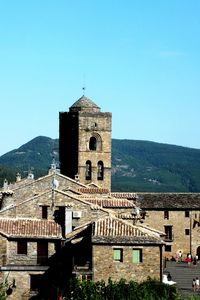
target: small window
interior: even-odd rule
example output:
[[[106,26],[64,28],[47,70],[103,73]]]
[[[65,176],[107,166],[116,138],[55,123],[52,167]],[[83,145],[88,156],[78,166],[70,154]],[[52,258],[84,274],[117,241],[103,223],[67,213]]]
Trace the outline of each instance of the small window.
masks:
[[[115,261],[119,261],[122,262],[123,260],[123,249],[114,249],[113,252],[113,258]]]
[[[23,241],[18,241],[17,244],[17,254],[23,255],[27,255],[27,242],[22,240]]]
[[[48,217],[48,207],[46,206],[42,206],[42,219],[47,219]]]
[[[189,235],[190,233],[190,229],[185,229],[185,235]]]
[[[42,279],[42,275],[38,274],[36,275],[30,275],[30,287],[31,291],[36,291],[40,288]]]
[[[164,230],[166,235],[165,238],[166,241],[172,241],[173,239],[173,230],[172,225],[166,225],[165,227],[164,225]]]
[[[185,211],[185,217],[189,217],[189,211]]]
[[[97,179],[99,180],[103,180],[104,178],[104,166],[102,161],[99,161],[98,164],[98,168]]]
[[[169,212],[170,211],[166,210],[164,212],[164,219],[169,219]]]
[[[171,252],[171,245],[165,245],[165,251],[167,252]]]
[[[89,143],[89,149],[94,151],[97,150],[97,141],[96,137],[91,137]]]
[[[132,262],[135,263],[141,263],[142,261],[142,249],[133,249],[132,256]]]
[[[87,160],[89,161],[86,161],[86,164],[85,177],[86,180],[91,180],[92,174],[92,166],[91,161]]]

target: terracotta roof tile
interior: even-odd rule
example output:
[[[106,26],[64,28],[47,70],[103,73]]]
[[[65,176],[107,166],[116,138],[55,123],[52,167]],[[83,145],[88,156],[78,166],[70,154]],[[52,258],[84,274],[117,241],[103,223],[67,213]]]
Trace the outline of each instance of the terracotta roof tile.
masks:
[[[113,192],[112,191],[111,196],[119,199],[128,199],[135,200],[137,198],[137,194],[135,193],[127,193],[117,192]]]
[[[53,221],[45,220],[21,219],[11,219],[1,218],[0,221],[0,232],[6,236],[9,237],[24,237],[35,238],[33,237],[42,238],[61,238],[61,228],[58,224]]]
[[[104,188],[81,188],[77,190],[81,192],[81,193],[96,194],[106,194],[110,191],[108,189]]]
[[[99,198],[91,198],[86,196],[84,197],[85,201],[86,201],[92,204],[98,205],[105,208],[134,208],[135,206],[132,202],[127,200],[128,199],[124,199],[106,198],[107,199]],[[82,197],[83,196],[79,197],[82,198]]]
[[[153,237],[157,239],[158,237],[150,231],[142,229],[135,225],[132,225],[128,223],[117,218],[111,217],[110,216],[105,218],[97,220],[93,223],[95,224],[94,231],[94,236],[100,236],[121,237]]]

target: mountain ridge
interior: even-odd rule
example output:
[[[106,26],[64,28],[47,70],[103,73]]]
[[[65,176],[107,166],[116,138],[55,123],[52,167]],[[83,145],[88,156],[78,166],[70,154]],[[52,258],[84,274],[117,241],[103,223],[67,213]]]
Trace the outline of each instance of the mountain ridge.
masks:
[[[161,143],[151,141],[147,141],[124,139],[112,139],[112,191],[131,192],[185,192],[200,192],[200,149]],[[22,176],[26,176],[27,172],[32,169],[36,178],[47,174],[48,170],[53,158],[59,163],[59,147],[58,140],[43,136],[38,136],[18,148],[6,153],[0,157],[0,186],[7,175],[9,181],[14,181],[16,172],[20,172]]]

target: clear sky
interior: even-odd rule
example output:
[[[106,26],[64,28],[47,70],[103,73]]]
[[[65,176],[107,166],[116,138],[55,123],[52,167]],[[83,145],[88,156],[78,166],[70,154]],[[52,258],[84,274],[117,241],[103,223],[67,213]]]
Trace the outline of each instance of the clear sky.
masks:
[[[113,112],[113,118],[112,137],[120,139],[147,140],[196,148],[200,148],[200,0],[62,0],[7,0],[0,2],[0,126],[0,155],[17,148],[32,139],[40,135],[56,138],[59,136],[59,111],[67,111],[72,104],[83,95],[82,87],[86,86],[85,94],[101,107],[103,112]]]

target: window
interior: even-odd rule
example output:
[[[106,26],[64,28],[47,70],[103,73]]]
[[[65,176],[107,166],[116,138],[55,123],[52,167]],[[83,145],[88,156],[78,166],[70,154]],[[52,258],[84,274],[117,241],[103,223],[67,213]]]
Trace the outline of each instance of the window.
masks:
[[[185,217],[189,217],[189,211],[185,211]]]
[[[97,141],[96,136],[95,138],[94,136],[90,138],[89,145],[89,149],[94,151],[97,150]]]
[[[42,206],[42,219],[47,219],[48,217],[48,207],[46,206]]]
[[[142,261],[142,249],[133,249],[132,254],[132,262],[135,263],[141,263]]]
[[[39,288],[41,284],[42,279],[42,275],[38,274],[36,275],[30,275],[30,289],[33,291],[37,291]]]
[[[101,161],[99,161],[98,164],[97,179],[99,180],[103,180],[104,176],[104,169],[103,162]]]
[[[169,219],[169,212],[170,211],[166,210],[164,212],[164,219]]]
[[[189,235],[190,233],[190,229],[185,229],[185,235]]]
[[[165,251],[167,252],[171,252],[171,245],[165,245]]]
[[[48,258],[48,242],[46,241],[42,241],[42,240],[37,242],[37,264],[42,265],[46,265]]]
[[[86,166],[85,179],[87,180],[91,180],[92,174],[92,166],[91,161],[87,160],[89,161],[86,161]]]
[[[23,255],[27,255],[27,242],[23,240],[19,241],[17,243],[17,254]]]
[[[113,249],[113,258],[115,261],[119,261],[122,262],[123,260],[123,249],[117,248],[119,249]]]
[[[166,225],[168,226],[164,226],[165,233],[166,235],[165,240],[168,241],[172,241],[173,237],[172,230],[172,225]]]

